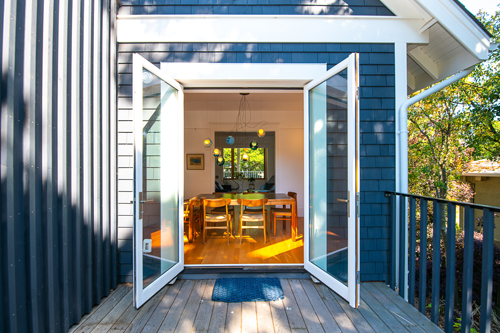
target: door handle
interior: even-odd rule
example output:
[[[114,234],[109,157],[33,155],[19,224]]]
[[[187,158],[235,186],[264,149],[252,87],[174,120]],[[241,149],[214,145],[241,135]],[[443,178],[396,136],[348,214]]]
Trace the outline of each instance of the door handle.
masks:
[[[337,201],[342,202],[348,203],[350,201],[347,199],[337,199]]]
[[[141,192],[139,192],[139,219],[142,219],[144,211],[143,210],[143,204],[146,203],[153,203],[154,201],[153,199],[147,200],[143,200],[143,193]],[[135,199],[133,200],[131,200],[130,203],[135,204]]]
[[[155,201],[151,199],[152,200],[144,200],[138,202],[140,203],[152,203]],[[135,203],[135,199],[133,200],[131,200],[130,203]]]

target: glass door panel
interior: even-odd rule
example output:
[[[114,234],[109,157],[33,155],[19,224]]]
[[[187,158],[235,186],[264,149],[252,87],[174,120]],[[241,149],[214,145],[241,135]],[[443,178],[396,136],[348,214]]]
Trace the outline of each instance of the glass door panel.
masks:
[[[305,234],[305,268],[344,298],[350,302],[351,306],[357,307],[358,288],[356,276],[358,270],[358,220],[356,214],[356,203],[358,188],[358,177],[357,102],[355,94],[357,83],[357,55],[353,54],[347,59],[327,72],[325,76],[308,84],[305,89],[305,104],[308,132],[306,140],[309,144],[307,156],[309,173],[308,216],[306,221],[310,222]]]
[[[135,173],[134,186],[135,190],[134,211],[134,305],[138,308],[180,272],[183,267],[180,235],[182,235],[180,221],[183,221],[180,190],[183,168],[182,157],[182,126],[179,126],[182,119],[182,88],[174,81],[166,77],[157,68],[138,55],[134,55],[133,89],[135,124]]]

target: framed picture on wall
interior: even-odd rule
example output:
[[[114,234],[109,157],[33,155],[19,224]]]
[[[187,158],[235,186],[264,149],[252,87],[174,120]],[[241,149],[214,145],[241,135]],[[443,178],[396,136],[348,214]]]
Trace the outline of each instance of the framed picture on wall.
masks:
[[[187,158],[187,170],[204,170],[204,154],[186,154]]]

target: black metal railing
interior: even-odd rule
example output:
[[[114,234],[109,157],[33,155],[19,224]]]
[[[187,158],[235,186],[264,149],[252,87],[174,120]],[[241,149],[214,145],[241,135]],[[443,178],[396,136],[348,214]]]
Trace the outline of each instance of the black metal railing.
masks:
[[[399,294],[404,298],[406,288],[408,293],[408,302],[415,306],[416,273],[417,209],[417,200],[419,200],[420,212],[419,216],[420,230],[419,282],[418,287],[418,310],[424,314],[426,310],[427,280],[427,245],[428,203],[432,202],[433,211],[432,220],[432,252],[431,321],[438,325],[439,313],[440,287],[441,239],[442,205],[447,205],[446,216],[446,282],[445,295],[444,324],[446,332],[453,332],[453,321],[455,297],[456,221],[456,206],[464,207],[464,247],[463,270],[461,332],[471,332],[472,312],[473,280],[474,232],[475,209],[483,210],[483,240],[482,247],[480,309],[480,332],[491,332],[491,324],[493,284],[494,212],[500,212],[500,207],[495,207],[440,199],[436,198],[388,191],[385,196],[390,197],[391,211],[391,264],[390,287],[396,291],[396,275],[399,270]],[[399,198],[399,216],[396,215],[397,198]],[[400,260],[396,261],[397,246],[399,246]],[[399,245],[397,243],[397,232],[399,228]],[[408,259],[408,272],[404,268]],[[408,274],[408,282],[406,283],[405,274]],[[404,255],[408,249],[408,257]]]

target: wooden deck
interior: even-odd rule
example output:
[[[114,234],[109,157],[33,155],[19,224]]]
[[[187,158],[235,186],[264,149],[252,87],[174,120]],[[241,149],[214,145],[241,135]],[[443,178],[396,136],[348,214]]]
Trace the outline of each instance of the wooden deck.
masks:
[[[310,280],[293,280],[281,279],[285,300],[270,302],[225,303],[210,301],[215,280],[179,280],[173,285],[165,287],[137,311],[132,306],[132,285],[121,285],[97,306],[76,325],[71,328],[69,332],[228,332],[392,332],[443,332],[439,328],[382,283],[362,283],[362,300],[359,309],[353,309],[343,300],[322,284],[315,284]]]

